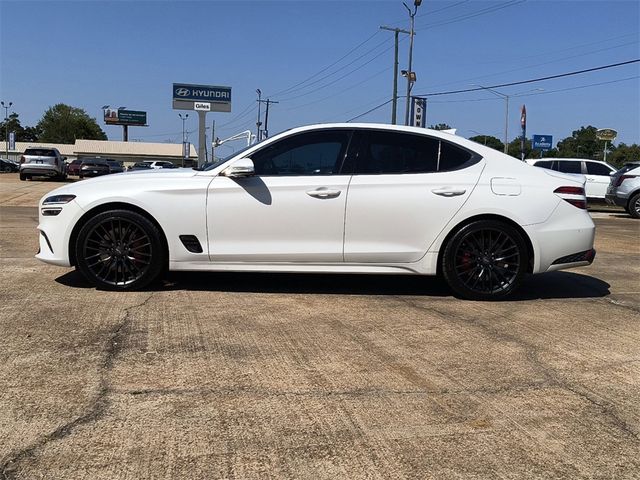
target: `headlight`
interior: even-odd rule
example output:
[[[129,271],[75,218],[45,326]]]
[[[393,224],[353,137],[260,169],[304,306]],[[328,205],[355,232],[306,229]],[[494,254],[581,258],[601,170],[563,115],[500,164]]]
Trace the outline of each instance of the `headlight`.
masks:
[[[67,194],[63,194],[59,195],[56,195],[48,197],[44,200],[43,205],[64,204],[71,202],[72,200],[76,198],[76,196],[75,195]]]

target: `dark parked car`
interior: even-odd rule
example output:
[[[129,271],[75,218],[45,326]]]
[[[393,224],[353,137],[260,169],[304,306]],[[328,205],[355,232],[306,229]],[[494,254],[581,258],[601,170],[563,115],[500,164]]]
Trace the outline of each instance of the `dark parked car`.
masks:
[[[72,175],[77,176],[80,172],[80,168],[83,161],[82,159],[76,159],[71,162],[67,167],[67,171],[68,175]]]
[[[19,164],[18,164],[7,159],[0,159],[0,171],[5,172],[18,172],[19,170]]]
[[[151,170],[152,168],[151,163],[149,162],[138,162],[128,168],[129,171],[142,170]]]
[[[104,175],[111,173],[110,168],[106,160],[102,159],[84,159],[81,165],[79,175],[80,178],[93,177]]]
[[[124,168],[120,162],[113,160],[107,159],[106,161],[110,169],[110,173],[121,173],[125,171]]]

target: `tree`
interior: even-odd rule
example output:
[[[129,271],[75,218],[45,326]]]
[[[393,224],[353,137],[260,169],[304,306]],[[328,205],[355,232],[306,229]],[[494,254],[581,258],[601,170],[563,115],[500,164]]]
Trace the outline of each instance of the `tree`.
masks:
[[[429,126],[430,129],[439,130],[448,130],[452,128],[452,127],[445,123],[440,123],[438,124]]]
[[[561,158],[575,158],[602,159],[604,150],[605,142],[596,138],[597,128],[590,125],[586,127],[583,126],[578,130],[573,131],[571,136],[559,141],[557,145],[558,155]]]
[[[493,136],[485,135],[477,135],[468,139],[471,140],[502,152],[504,151],[504,144],[497,138]]]
[[[627,163],[631,161],[635,161],[640,160],[640,145],[637,144],[627,145],[625,143],[621,143],[609,153],[607,157],[607,162],[617,167],[620,167]]]
[[[107,140],[107,136],[97,123],[95,119],[90,117],[84,110],[60,103],[51,107],[46,111],[36,127],[41,132],[38,137],[38,141],[43,142],[70,144],[74,144],[76,139],[84,139]]]
[[[511,156],[521,160],[521,137],[518,137],[509,143],[507,152]],[[524,150],[525,158],[531,158],[532,150],[532,143],[530,139],[525,139]]]
[[[29,142],[33,142],[37,141],[37,132],[34,127],[22,127],[18,114],[14,112],[9,115],[8,119],[0,124],[0,139],[4,140],[6,138],[6,132],[15,132],[15,141]]]

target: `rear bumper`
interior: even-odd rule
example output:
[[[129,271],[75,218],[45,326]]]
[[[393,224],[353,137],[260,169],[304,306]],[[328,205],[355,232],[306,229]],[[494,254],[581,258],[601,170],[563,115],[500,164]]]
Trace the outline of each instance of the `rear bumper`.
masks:
[[[60,176],[62,172],[60,172],[54,168],[48,167],[50,168],[44,167],[46,168],[31,167],[27,166],[20,169],[20,173],[28,175],[43,176],[49,176],[51,177],[56,176]]]
[[[619,197],[614,194],[606,194],[605,199],[607,203],[611,205],[615,205],[623,207],[626,207],[627,201],[629,199]]]

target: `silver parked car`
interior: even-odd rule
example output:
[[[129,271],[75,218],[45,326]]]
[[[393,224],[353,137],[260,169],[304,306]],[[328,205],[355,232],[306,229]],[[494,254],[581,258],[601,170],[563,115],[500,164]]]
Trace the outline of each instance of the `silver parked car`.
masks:
[[[66,157],[63,157],[56,148],[27,148],[21,157],[20,162],[20,180],[27,180],[34,176],[41,176],[54,177],[58,179],[65,179],[67,176]]]
[[[605,196],[607,203],[624,207],[629,214],[635,218],[640,218],[640,161],[627,163],[612,176]]]

